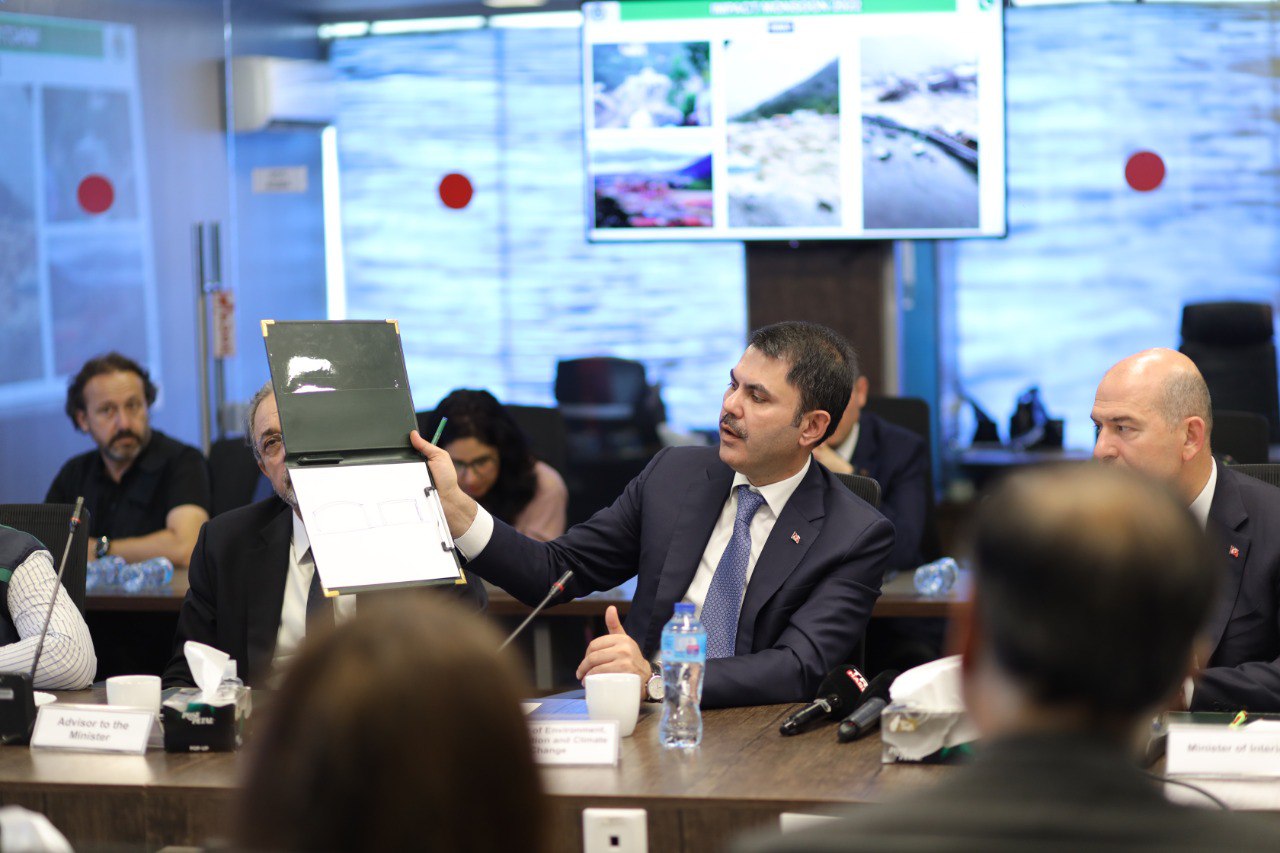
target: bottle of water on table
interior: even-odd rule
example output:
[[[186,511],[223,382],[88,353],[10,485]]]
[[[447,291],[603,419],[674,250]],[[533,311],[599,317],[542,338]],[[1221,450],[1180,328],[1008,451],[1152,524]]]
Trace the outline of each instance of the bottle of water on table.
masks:
[[[676,603],[674,614],[661,633],[661,662],[664,686],[664,705],[659,731],[660,741],[664,747],[683,748],[698,747],[702,738],[702,720],[700,711],[706,655],[706,631],[695,615],[695,607],[691,602]]]
[[[957,579],[958,569],[956,561],[950,557],[944,557],[935,561],[922,565],[915,570],[914,579],[914,586],[918,593],[928,596],[939,596],[944,595],[952,589]]]
[[[134,563],[127,564],[121,568],[119,574],[120,584],[126,593],[135,593],[167,586],[173,579],[173,566],[170,560],[164,557],[157,557]]]
[[[119,574],[126,561],[118,555],[108,555],[89,561],[86,568],[86,587],[87,591],[109,590],[119,585]]]

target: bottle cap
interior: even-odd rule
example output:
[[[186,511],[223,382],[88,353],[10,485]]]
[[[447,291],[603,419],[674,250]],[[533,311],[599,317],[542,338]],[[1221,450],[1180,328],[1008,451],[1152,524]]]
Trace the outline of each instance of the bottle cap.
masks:
[[[695,611],[695,605],[690,602],[682,602],[675,603],[675,613],[679,615],[693,615]]]

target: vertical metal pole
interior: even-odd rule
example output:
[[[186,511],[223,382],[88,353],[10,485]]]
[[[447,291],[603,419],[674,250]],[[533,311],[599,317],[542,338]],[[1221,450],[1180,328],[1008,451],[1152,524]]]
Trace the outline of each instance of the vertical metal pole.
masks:
[[[204,223],[196,223],[193,228],[194,267],[196,290],[196,314],[198,353],[197,357],[198,369],[200,412],[200,430],[202,451],[208,456],[211,442],[208,361],[209,346],[205,284]]]
[[[214,356],[213,361],[214,378],[213,403],[214,423],[216,427],[216,435],[220,439],[226,436],[225,421],[226,392],[225,375],[225,358]],[[222,289],[220,223],[216,221],[210,224],[210,253],[211,279],[205,288],[211,296]]]

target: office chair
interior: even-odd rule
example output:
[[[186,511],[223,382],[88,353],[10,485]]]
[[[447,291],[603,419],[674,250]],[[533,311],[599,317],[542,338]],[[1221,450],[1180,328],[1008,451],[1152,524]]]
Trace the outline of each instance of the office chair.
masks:
[[[242,437],[218,439],[211,444],[208,457],[212,503],[211,516],[216,516],[228,510],[247,505],[272,493],[269,483],[259,469],[251,451]]]
[[[592,357],[558,361],[554,390],[559,409],[565,421],[571,462],[605,459],[648,459],[661,447],[656,426],[666,418],[656,389],[647,382],[644,365],[637,361],[611,357]]]
[[[878,509],[880,505],[880,487],[878,482],[871,478],[853,474],[834,473],[834,475],[851,491],[874,508]]]
[[[1205,378],[1215,409],[1257,413],[1268,420],[1270,442],[1280,443],[1280,384],[1278,380],[1272,309],[1271,304],[1243,302],[1210,302],[1184,305],[1181,326],[1182,343],[1179,349],[1195,363]]]
[[[1229,465],[1267,463],[1269,454],[1269,427],[1266,419],[1260,415],[1252,412],[1224,411],[1214,410],[1211,443],[1213,454]]]
[[[65,548],[74,505],[68,504],[2,504],[0,508],[0,524],[28,533],[40,541],[50,552],[56,573]],[[82,513],[81,521],[74,534],[62,583],[66,592],[83,615],[85,607],[89,518],[89,513],[86,508]]]
[[[934,489],[932,459],[932,423],[929,405],[924,399],[908,397],[869,396],[863,410],[874,414],[893,424],[912,431],[923,438],[931,461],[926,467],[926,493],[929,497],[926,507],[920,549],[922,561],[929,562],[941,556],[941,546],[937,520],[936,494]]]
[[[1238,464],[1229,466],[1231,469],[1255,478],[1274,486],[1280,487],[1280,464]]]

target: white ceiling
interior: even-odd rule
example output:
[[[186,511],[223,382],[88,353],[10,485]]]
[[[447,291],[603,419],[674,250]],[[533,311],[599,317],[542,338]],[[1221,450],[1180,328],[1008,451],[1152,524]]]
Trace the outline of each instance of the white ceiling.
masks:
[[[317,22],[390,19],[485,14],[499,14],[505,11],[513,12],[534,11],[536,9],[517,9],[501,10],[488,7],[478,0],[265,0],[266,4],[301,14]],[[549,0],[536,10],[563,10],[580,8],[582,0]]]

